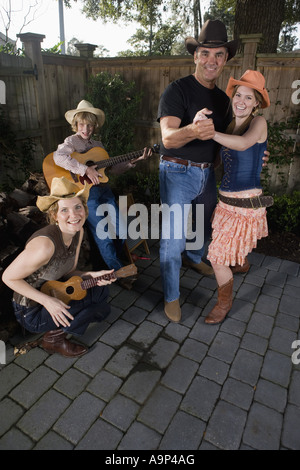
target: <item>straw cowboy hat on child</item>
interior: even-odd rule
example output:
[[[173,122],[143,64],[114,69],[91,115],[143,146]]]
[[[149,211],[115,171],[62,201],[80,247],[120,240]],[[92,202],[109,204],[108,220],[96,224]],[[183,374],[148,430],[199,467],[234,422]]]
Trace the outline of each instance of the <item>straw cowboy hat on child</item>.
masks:
[[[265,87],[265,79],[261,73],[257,71],[251,70],[247,70],[242,76],[239,80],[236,80],[232,77],[230,77],[226,90],[226,94],[231,98],[235,86],[245,86],[257,90],[261,95],[263,100],[261,106],[263,108],[270,106],[270,101],[268,93]]]
[[[194,37],[187,37],[185,41],[186,47],[189,53],[193,55],[197,47],[213,48],[226,47],[228,51],[228,60],[230,60],[236,53],[238,42],[235,40],[228,42],[227,32],[224,24],[219,20],[207,20],[204,24],[202,28],[199,36],[197,41]]]
[[[101,128],[105,121],[105,114],[102,110],[98,108],[94,108],[92,104],[85,100],[81,100],[76,109],[73,109],[66,112],[65,115],[66,120],[71,124],[74,117],[77,113],[82,112],[88,112],[93,114],[97,117],[99,128],[100,126]]]
[[[58,178],[56,177],[52,179],[50,195],[44,196],[38,196],[36,203],[37,207],[43,212],[46,212],[50,206],[59,200],[64,199],[68,199],[81,196],[84,198],[85,202],[87,202],[89,195],[89,185],[85,182],[84,188],[80,189],[76,184],[64,177]]]

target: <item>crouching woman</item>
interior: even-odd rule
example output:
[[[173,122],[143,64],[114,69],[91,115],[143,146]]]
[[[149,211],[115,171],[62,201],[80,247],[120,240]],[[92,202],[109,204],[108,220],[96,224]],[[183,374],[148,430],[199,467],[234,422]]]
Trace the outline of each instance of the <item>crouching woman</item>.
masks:
[[[50,196],[39,196],[36,204],[41,211],[48,213],[49,225],[35,232],[29,239],[24,249],[7,268],[3,274],[3,282],[13,290],[13,306],[17,321],[28,331],[34,333],[44,333],[40,343],[41,347],[51,354],[55,352],[68,357],[78,357],[87,352],[87,347],[70,341],[65,337],[69,334],[76,335],[82,335],[90,323],[103,320],[109,313],[111,307],[107,304],[108,290],[107,285],[113,281],[109,276],[113,271],[85,272],[75,271],[77,266],[84,231],[83,226],[88,215],[88,211],[86,203],[89,195],[89,188],[86,184],[83,189],[63,177],[52,179]],[[86,278],[103,276],[108,279],[95,280],[96,285],[87,291],[86,296],[80,300],[71,300],[68,304],[60,299],[42,292],[41,287],[47,281],[64,281],[74,275]]]

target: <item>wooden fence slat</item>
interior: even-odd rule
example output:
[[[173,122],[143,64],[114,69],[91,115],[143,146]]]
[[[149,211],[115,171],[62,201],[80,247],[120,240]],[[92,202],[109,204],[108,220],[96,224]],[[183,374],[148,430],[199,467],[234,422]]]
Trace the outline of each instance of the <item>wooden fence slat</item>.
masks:
[[[160,96],[169,82],[194,72],[194,64],[192,55],[163,57],[115,58],[89,58],[57,55],[46,53],[41,53],[43,65],[46,94],[43,98],[46,103],[38,103],[36,90],[37,82],[35,76],[22,72],[32,70],[34,65],[28,57],[22,58],[0,53],[0,79],[6,83],[6,108],[14,130],[21,138],[25,135],[33,137],[39,150],[35,158],[36,166],[39,171],[44,157],[43,150],[45,140],[44,129],[40,122],[44,122],[40,113],[40,109],[47,109],[50,128],[50,147],[53,152],[70,132],[70,127],[64,117],[66,110],[76,107],[79,101],[84,98],[89,76],[105,71],[123,76],[126,81],[134,81],[138,90],[144,91],[136,126],[134,148],[140,148],[140,145],[152,145],[160,140],[160,130],[156,121],[157,109]],[[256,68],[264,74],[272,105],[264,111],[265,118],[272,122],[281,121],[299,112],[299,105],[292,102],[291,97],[295,90],[292,86],[293,82],[300,79],[300,53],[291,53],[287,54],[256,54]],[[217,85],[224,90],[230,76],[239,77],[243,74],[243,55],[239,54],[226,65]],[[299,176],[289,178],[289,184],[299,189]]]

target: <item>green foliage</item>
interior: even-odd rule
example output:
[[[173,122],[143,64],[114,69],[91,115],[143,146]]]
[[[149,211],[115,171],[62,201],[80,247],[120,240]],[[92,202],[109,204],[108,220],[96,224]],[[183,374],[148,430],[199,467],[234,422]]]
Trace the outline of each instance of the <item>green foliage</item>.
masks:
[[[131,152],[134,140],[135,122],[138,113],[138,109],[142,94],[137,92],[134,82],[125,82],[122,77],[118,74],[113,75],[108,72],[101,72],[95,76],[91,76],[88,83],[86,99],[92,103],[94,107],[101,108],[104,112],[106,117],[105,122],[101,130],[101,139],[110,156],[122,155]]]
[[[110,184],[116,196],[132,193],[135,202],[146,204],[160,204],[159,177],[158,171],[146,174],[146,173],[135,171],[130,171],[119,175],[110,175]]]
[[[63,43],[64,42],[60,42],[58,43],[52,47],[51,48],[41,49],[42,52],[56,54],[61,54],[61,46]]]
[[[20,56],[24,56],[24,52],[23,49],[17,48],[16,48],[14,44],[7,42],[7,43],[0,45],[0,53],[2,52],[11,55]]]
[[[271,155],[271,162],[280,165],[290,163],[293,158],[297,155],[299,156],[299,148],[295,147],[295,142],[289,135],[288,131],[294,130],[295,134],[299,123],[300,113],[299,113],[294,116],[288,118],[286,121],[278,123],[272,123],[268,122],[268,145]]]
[[[291,163],[295,157],[300,157],[299,150],[299,146],[296,146],[294,140],[288,133],[292,131],[296,133],[299,121],[300,114],[299,113],[287,119],[286,121],[278,123],[272,123],[268,122],[268,148],[270,155],[269,163],[275,165],[280,176],[280,170],[283,166]],[[262,174],[263,183],[267,191],[269,183],[269,165],[263,169]],[[284,186],[284,179],[282,176],[282,183]]]
[[[157,32],[152,32],[149,28],[137,29],[135,34],[127,42],[132,45],[134,49],[131,53],[129,50],[129,55],[145,56],[146,55],[171,55],[174,49],[178,48],[182,43],[177,39],[182,35],[183,31],[181,24],[178,22],[172,26],[165,24],[161,24]],[[117,54],[120,56],[125,56],[127,51],[123,51]]]
[[[0,158],[1,172],[2,180],[1,178],[0,189],[2,191],[9,191],[17,187],[21,186],[24,181],[28,178],[32,164],[33,158],[34,142],[30,139],[23,141],[21,145],[17,145],[16,136],[12,130],[10,123],[2,108],[0,106]]]
[[[291,232],[300,235],[300,191],[295,191],[290,195],[285,194],[283,195],[273,195],[274,199],[274,205],[268,208],[267,211],[268,224],[270,229],[275,232]]]

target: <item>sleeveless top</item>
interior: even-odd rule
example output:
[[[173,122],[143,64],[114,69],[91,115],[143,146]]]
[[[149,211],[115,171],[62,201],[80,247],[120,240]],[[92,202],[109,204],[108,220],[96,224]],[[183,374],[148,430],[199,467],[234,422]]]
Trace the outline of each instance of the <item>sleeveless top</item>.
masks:
[[[60,229],[57,225],[49,225],[34,233],[27,242],[37,237],[41,236],[50,238],[54,244],[55,250],[53,255],[49,262],[27,277],[25,281],[38,290],[44,282],[50,280],[59,280],[73,268],[75,261],[76,251],[79,240],[80,232],[76,233],[72,240],[70,247],[67,247],[64,243]],[[13,301],[22,306],[31,307],[38,305],[38,303],[14,291],[13,296]]]
[[[221,149],[221,154],[224,167],[224,175],[219,189],[223,191],[233,192],[257,188],[261,188],[260,175],[262,168],[263,161],[262,160],[263,154],[267,147],[267,140],[262,143],[257,143],[244,151],[238,151],[223,147]]]

